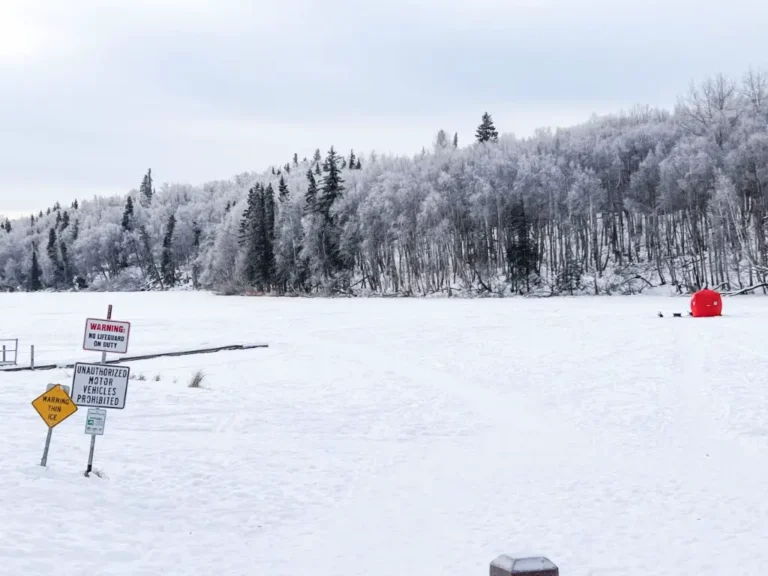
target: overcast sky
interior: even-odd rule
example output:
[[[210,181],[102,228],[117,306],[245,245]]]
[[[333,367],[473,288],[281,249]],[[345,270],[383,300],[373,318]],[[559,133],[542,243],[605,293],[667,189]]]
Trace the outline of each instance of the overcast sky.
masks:
[[[166,181],[199,183],[287,162],[295,151],[302,157],[334,144],[338,149],[413,154],[432,141],[438,128],[459,132],[460,144],[470,141],[483,111],[490,111],[500,131],[526,136],[539,126],[569,125],[586,120],[593,113],[613,112],[640,103],[671,108],[690,82],[721,71],[738,78],[750,67],[768,69],[768,3],[758,0],[647,0],[631,3],[609,0],[256,0],[123,0],[0,0],[0,214],[19,214],[99,194],[123,193],[137,186],[149,166],[158,184]]]

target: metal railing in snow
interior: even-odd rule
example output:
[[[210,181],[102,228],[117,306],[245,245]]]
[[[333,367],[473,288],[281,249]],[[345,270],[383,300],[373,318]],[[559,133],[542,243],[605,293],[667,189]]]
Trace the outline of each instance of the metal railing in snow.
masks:
[[[0,355],[0,366],[13,366],[17,365],[18,353],[18,339],[0,339],[0,344],[1,348]]]

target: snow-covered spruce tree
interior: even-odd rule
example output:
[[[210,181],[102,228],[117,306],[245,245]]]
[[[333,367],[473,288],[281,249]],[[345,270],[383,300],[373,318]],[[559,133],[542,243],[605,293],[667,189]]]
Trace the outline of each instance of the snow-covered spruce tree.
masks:
[[[124,213],[123,212],[122,226],[124,230],[128,231],[132,230],[133,226],[133,222],[134,210],[132,197],[128,195],[126,202]]]
[[[315,271],[316,278],[329,288],[335,288],[336,275],[344,269],[345,265],[341,257],[340,249],[341,231],[340,222],[335,210],[336,203],[341,199],[344,189],[340,166],[340,159],[332,146],[327,155],[323,165],[324,176],[317,200],[316,209],[308,230],[306,236],[316,243],[311,268]]]
[[[155,192],[152,179],[151,169],[149,169],[147,173],[143,178],[139,191],[141,201],[144,206],[148,206],[151,204],[153,196]]]
[[[266,290],[271,291],[274,284],[275,270],[275,257],[274,253],[275,235],[275,202],[273,185],[270,182],[263,190],[262,194],[264,221],[262,228],[263,232],[263,246],[264,244],[263,258],[261,264],[261,274]]]
[[[281,176],[279,180],[278,191],[278,199],[281,204],[285,202],[289,199],[290,194],[285,179]]]
[[[70,261],[68,247],[66,241],[60,237],[59,240],[59,249],[61,261],[62,284],[64,288],[71,288],[74,282],[75,274]]]
[[[274,191],[271,183],[266,187],[262,184],[257,184],[249,191],[248,202],[241,221],[239,239],[243,254],[239,260],[242,280],[246,285],[263,292],[270,291],[273,284],[275,273],[274,252],[275,220]]]
[[[498,142],[498,133],[494,125],[490,114],[486,112],[483,114],[482,121],[476,132],[476,140],[481,143],[492,141],[490,142]]]
[[[259,269],[259,263],[262,259],[263,245],[262,241],[261,224],[263,220],[263,210],[261,196],[260,185],[257,184],[250,189],[248,193],[247,203],[240,222],[238,242],[241,248],[242,256],[239,260],[240,275],[243,283],[249,287],[254,287],[260,284]]]
[[[28,285],[27,290],[32,292],[41,290],[43,286],[42,285],[41,278],[42,272],[39,263],[36,246],[33,246],[31,265],[28,280]]]
[[[171,288],[175,286],[176,280],[176,273],[173,254],[173,239],[176,222],[175,214],[171,214],[168,220],[163,241],[163,248],[161,258],[161,271],[164,284],[166,288]]]
[[[306,174],[307,182],[307,190],[304,197],[304,209],[305,213],[314,213],[317,209],[317,199],[318,193],[316,180],[312,171],[308,170]]]
[[[59,257],[57,239],[55,228],[49,229],[48,242],[46,250],[51,266],[51,276],[49,280],[49,285],[54,288],[62,288],[64,283],[64,271]]]

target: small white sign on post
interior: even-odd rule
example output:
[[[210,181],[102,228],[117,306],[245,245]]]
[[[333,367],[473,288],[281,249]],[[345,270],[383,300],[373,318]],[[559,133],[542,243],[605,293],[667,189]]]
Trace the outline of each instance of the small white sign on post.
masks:
[[[89,407],[120,409],[125,407],[130,370],[128,367],[120,367],[100,364],[76,363],[74,369],[71,398],[75,405]]]
[[[84,350],[108,353],[127,354],[130,331],[130,323],[110,320],[94,319],[89,318],[86,321],[83,346]]]
[[[96,408],[89,408],[87,413],[85,429],[85,434],[92,435],[103,435],[104,431],[107,413],[106,409]]]

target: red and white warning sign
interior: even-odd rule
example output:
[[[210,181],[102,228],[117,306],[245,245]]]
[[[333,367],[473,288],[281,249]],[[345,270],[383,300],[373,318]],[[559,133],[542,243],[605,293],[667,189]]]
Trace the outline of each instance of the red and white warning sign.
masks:
[[[116,353],[121,354],[127,353],[128,347],[130,328],[130,323],[111,320],[95,319],[88,318],[86,322],[83,349],[91,351]]]

